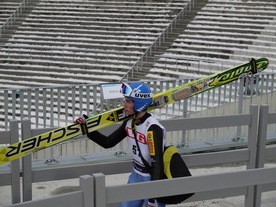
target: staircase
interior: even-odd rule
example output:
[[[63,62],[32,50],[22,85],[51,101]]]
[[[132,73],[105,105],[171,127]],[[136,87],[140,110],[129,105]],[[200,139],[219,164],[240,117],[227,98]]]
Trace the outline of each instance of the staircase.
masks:
[[[178,32],[175,33],[176,38],[171,38],[172,42],[157,50],[154,54],[148,61],[144,61],[140,70],[147,74],[146,79],[163,79],[187,77],[196,77],[211,74],[248,61],[252,58],[267,57],[270,61],[270,66],[267,71],[275,71],[276,67],[276,41],[275,37],[276,31],[276,1],[248,1],[210,0],[207,2],[202,2],[199,6],[195,7],[194,13],[189,14],[187,21],[183,20],[184,23],[178,25]],[[140,78],[145,79],[145,77]]]
[[[48,0],[42,0],[26,7],[23,15],[17,18],[4,34],[1,40],[0,57],[0,80],[2,88],[15,87],[29,87],[51,85],[94,84],[105,82],[118,82],[121,78],[139,58],[149,46],[185,5],[185,0],[162,1],[158,2],[154,1],[84,1],[68,0],[64,1]]]

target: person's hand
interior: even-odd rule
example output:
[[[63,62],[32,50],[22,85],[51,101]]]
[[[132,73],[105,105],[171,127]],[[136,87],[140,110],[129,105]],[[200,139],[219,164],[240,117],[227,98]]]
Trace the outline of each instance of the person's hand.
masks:
[[[80,124],[86,124],[86,118],[83,116],[82,116],[78,118],[73,122]]]
[[[86,119],[89,117],[87,115],[83,114],[84,115],[80,117],[75,120],[74,122],[81,125],[82,134],[87,134],[88,131],[86,121],[87,123]]]
[[[153,199],[149,199],[147,205],[147,207],[156,207],[155,202],[155,200]]]

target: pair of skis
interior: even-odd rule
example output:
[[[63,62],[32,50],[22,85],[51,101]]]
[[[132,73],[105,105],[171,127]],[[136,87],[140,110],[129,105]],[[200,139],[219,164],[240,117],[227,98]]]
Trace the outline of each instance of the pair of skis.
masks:
[[[204,92],[229,83],[234,81],[242,77],[250,76],[253,74],[261,72],[268,67],[269,61],[265,58],[254,59],[252,58],[250,62],[210,75],[181,85],[159,93],[154,95],[152,105],[147,109],[150,111],[160,108],[173,103],[177,101],[185,99]],[[57,144],[82,135],[84,129],[78,124],[74,123],[67,126],[56,129],[21,141],[0,149],[0,165],[22,157],[26,155]],[[127,116],[124,111],[123,107],[119,107],[114,109],[113,109],[88,118],[87,121],[87,130],[90,132],[110,126],[127,119],[131,119],[131,116]]]

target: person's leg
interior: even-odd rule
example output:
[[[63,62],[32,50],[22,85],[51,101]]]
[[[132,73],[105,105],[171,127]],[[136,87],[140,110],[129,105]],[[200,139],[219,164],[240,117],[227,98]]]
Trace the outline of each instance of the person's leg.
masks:
[[[143,200],[137,200],[133,201],[128,201],[122,202],[120,203],[120,207],[142,207],[143,203]]]
[[[151,181],[151,180],[150,176],[143,176],[139,174],[137,174],[133,169],[132,172],[129,177],[128,182],[128,184],[132,183],[136,183],[143,182]],[[142,200],[128,201],[120,203],[120,207],[142,207],[144,203],[144,206],[147,206],[148,202],[148,199],[144,199]],[[155,207],[165,207],[165,204],[155,201]]]
[[[133,200],[135,201],[130,201],[122,202],[120,203],[120,207],[142,207],[144,200]],[[138,174],[133,170],[132,171],[128,179],[128,184],[133,183],[141,182]]]
[[[146,177],[144,176],[139,175],[142,176],[140,178],[141,182],[144,182],[151,181],[151,177],[147,176]],[[153,200],[155,201],[154,206],[155,207],[165,207],[165,204],[158,202],[156,201],[158,200]],[[147,206],[148,202],[148,199],[145,199],[144,201],[144,205]]]

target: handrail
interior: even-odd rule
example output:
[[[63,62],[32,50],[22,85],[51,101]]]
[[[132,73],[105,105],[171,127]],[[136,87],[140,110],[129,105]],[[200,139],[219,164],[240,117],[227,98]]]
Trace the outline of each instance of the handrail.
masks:
[[[31,0],[23,0],[23,1],[17,8],[4,23],[0,28],[0,38],[1,38],[3,33],[4,33],[5,28],[8,27],[9,23],[11,23],[10,25],[12,25],[13,20],[14,21],[15,21],[15,17],[18,17],[20,13],[21,15],[22,11],[28,4]]]
[[[192,61],[199,62],[215,63],[222,63],[223,61],[206,59],[202,58],[193,58],[177,57],[170,56],[168,55],[169,56],[165,55],[166,56],[162,55],[162,56],[160,55],[155,56],[158,57],[167,59],[182,60]]]
[[[132,73],[132,78],[133,76],[133,72],[135,68],[136,67],[137,67],[139,63],[143,61],[144,57],[147,57],[148,53],[151,54],[153,47],[155,47],[158,42],[160,46],[160,42],[164,42],[164,41],[166,38],[167,31],[172,30],[169,32],[173,32],[173,25],[175,25],[178,19],[183,19],[183,17],[185,14],[187,10],[191,10],[191,7],[195,5],[196,0],[190,0],[179,13],[172,21],[157,38],[146,50],[143,55],[141,55],[139,59],[137,61],[126,73],[122,78],[121,81],[125,80],[125,78],[128,82],[129,73]]]

